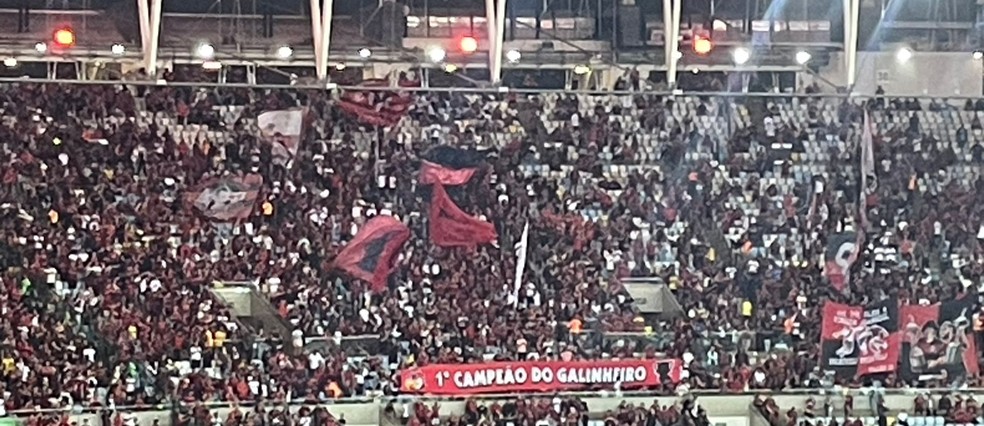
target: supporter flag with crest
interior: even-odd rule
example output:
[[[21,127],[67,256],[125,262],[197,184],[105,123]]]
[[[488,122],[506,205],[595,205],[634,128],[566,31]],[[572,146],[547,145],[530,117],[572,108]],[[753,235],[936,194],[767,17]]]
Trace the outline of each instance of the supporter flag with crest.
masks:
[[[186,202],[207,217],[219,221],[229,221],[248,218],[256,204],[263,181],[262,177],[256,173],[242,176],[226,176],[208,179],[185,194],[184,198]]]
[[[272,144],[272,153],[277,160],[287,162],[296,155],[302,138],[305,127],[304,121],[306,114],[306,109],[299,108],[295,109],[266,111],[257,116],[257,125],[263,139]]]
[[[929,305],[913,305],[903,306],[900,313],[903,338],[901,361],[901,374],[904,380],[929,380],[946,377],[951,380],[969,375],[976,375],[979,371],[976,344],[973,328],[973,315],[976,311],[978,299],[975,293],[951,300]]]
[[[821,344],[821,364],[826,371],[833,371],[838,377],[847,378],[895,371],[899,360],[902,337],[898,331],[899,317],[899,307],[897,298],[888,298],[881,301],[862,306],[850,305],[828,302],[824,305],[822,313]]]
[[[373,217],[361,228],[353,240],[348,243],[335,259],[334,265],[354,277],[370,283],[374,292],[382,292],[386,287],[387,280],[393,269],[396,257],[403,245],[409,239],[410,231],[408,227],[393,217],[384,215]]]
[[[850,270],[859,255],[860,249],[860,244],[858,239],[861,234],[856,232],[845,232],[831,235],[827,243],[827,248],[824,258],[824,274],[827,278],[832,286],[839,291],[844,291],[848,286],[850,282]]]
[[[409,110],[415,99],[411,92],[403,91],[379,90],[362,90],[353,89],[344,91],[336,104],[340,109],[356,118],[360,122],[374,126],[387,127],[396,125]],[[390,86],[388,79],[372,79],[361,81],[360,86],[369,89],[382,89]],[[400,87],[414,87],[419,86],[419,82],[414,81],[400,80]]]

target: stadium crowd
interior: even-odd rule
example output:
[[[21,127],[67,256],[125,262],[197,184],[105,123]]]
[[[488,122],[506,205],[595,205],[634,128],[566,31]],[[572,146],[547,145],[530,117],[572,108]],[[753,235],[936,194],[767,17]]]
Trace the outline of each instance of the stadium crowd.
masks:
[[[825,299],[861,304],[890,295],[912,302],[944,300],[981,284],[984,195],[982,128],[976,112],[942,105],[878,100],[867,105],[876,124],[877,188],[867,198],[866,248],[853,267],[848,292],[836,292],[824,281],[822,256],[832,233],[860,229],[858,147],[864,105],[851,102],[802,98],[735,102],[693,97],[416,93],[413,106],[397,127],[384,130],[362,124],[333,106],[332,94],[320,92],[18,84],[0,89],[4,124],[0,129],[0,268],[0,355],[3,371],[0,393],[5,409],[152,405],[175,401],[311,401],[399,392],[397,370],[407,366],[503,359],[585,359],[645,355],[683,358],[687,378],[675,389],[743,390],[825,386],[831,379],[818,368],[819,307]],[[499,236],[497,244],[447,251],[427,242],[426,198],[415,177],[422,153],[438,144],[487,150],[486,164],[476,178],[448,193],[464,210],[494,223]],[[369,217],[393,214],[413,231],[385,292],[378,293],[332,268],[332,260]],[[260,174],[264,180],[250,218],[231,222],[211,221],[182,200],[186,193],[211,178]],[[265,294],[293,333],[283,341],[238,320],[208,289],[217,281],[248,281]],[[295,158],[281,162],[253,127],[259,111],[307,105],[314,121]],[[640,314],[621,280],[647,276],[666,283],[682,307],[679,316],[658,319]],[[530,223],[530,250],[523,287],[514,295],[515,245],[526,223]],[[345,336],[378,335],[377,353],[350,356],[339,343]],[[337,343],[305,350],[312,338]],[[886,387],[908,384],[888,374]]]

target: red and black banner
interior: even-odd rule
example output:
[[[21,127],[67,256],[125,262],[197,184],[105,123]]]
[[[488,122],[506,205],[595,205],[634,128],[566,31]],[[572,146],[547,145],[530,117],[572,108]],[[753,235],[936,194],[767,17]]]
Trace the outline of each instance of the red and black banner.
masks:
[[[349,242],[337,257],[334,263],[335,267],[345,271],[354,277],[369,282],[372,286],[373,291],[379,292],[385,289],[387,280],[393,268],[393,263],[399,251],[410,235],[410,231],[408,227],[391,216],[376,216],[368,221],[359,231],[353,240]]]
[[[850,270],[855,261],[860,253],[859,234],[854,232],[846,232],[832,235],[827,243],[827,248],[824,258],[825,264],[824,273],[833,287],[839,291],[843,291],[849,284],[850,280]]]
[[[441,184],[433,185],[429,218],[429,232],[431,240],[438,246],[449,247],[474,247],[481,244],[491,243],[498,237],[493,224],[467,214],[459,208],[449,196]]]
[[[863,306],[858,306],[829,302],[824,305],[821,335],[821,362],[824,369],[833,372],[839,377],[854,377],[896,371],[901,350],[902,337],[898,330],[899,318],[899,306],[896,298],[889,298],[885,300]]]
[[[396,125],[409,110],[415,99],[412,93],[403,91],[365,90],[346,90],[336,104],[340,109],[353,116],[360,122],[374,126],[387,127]],[[370,88],[384,88],[389,86],[389,81],[385,79],[371,79],[362,81],[359,86]],[[419,85],[419,82],[401,81],[400,87],[411,87]]]
[[[931,379],[940,377],[955,378],[977,374],[979,369],[975,339],[973,333],[973,316],[977,303],[977,296],[967,295],[957,299],[931,305],[910,305],[902,307],[901,312],[903,341],[901,369],[902,377],[907,380]]]

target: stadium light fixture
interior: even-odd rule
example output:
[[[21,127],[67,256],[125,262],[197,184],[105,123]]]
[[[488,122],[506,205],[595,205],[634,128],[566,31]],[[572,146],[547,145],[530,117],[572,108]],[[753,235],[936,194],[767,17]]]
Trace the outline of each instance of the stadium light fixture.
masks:
[[[896,53],[896,59],[898,63],[904,63],[910,60],[913,56],[913,52],[908,48],[903,47],[899,49]]]
[[[427,56],[431,62],[438,63],[443,62],[446,57],[446,51],[442,48],[438,46],[433,46],[428,48],[426,52]]]
[[[60,28],[54,32],[52,39],[56,46],[63,48],[69,48],[75,45],[76,41],[76,37],[74,31],[70,28]]]
[[[37,42],[34,47],[36,51],[40,54],[43,54],[47,52],[48,48],[47,43],[41,42]]]
[[[290,46],[284,45],[277,48],[276,55],[278,59],[285,60],[291,58],[294,52]]]
[[[809,52],[805,51],[798,51],[795,55],[795,59],[796,63],[800,65],[804,65],[809,62],[812,58],[812,56]]]
[[[732,53],[732,57],[735,64],[739,65],[743,65],[749,61],[751,57],[751,52],[747,48],[739,47],[734,49]]]
[[[972,55],[975,60],[979,60],[984,59],[984,51],[977,50],[975,51],[974,51]]]
[[[703,36],[699,35],[695,35],[693,42],[693,50],[697,55],[704,56],[708,55],[713,49],[713,44],[710,38]]]
[[[213,45],[206,42],[204,42],[197,45],[195,49],[195,54],[198,58],[202,59],[209,60],[213,58],[215,54],[215,49]]]
[[[11,68],[15,67],[19,64],[18,63],[17,59],[12,57],[8,57],[3,60],[4,67],[5,66]]]
[[[444,70],[445,72],[450,74],[455,72],[459,69],[457,65],[449,63],[444,65]]]
[[[210,71],[215,71],[219,70],[223,67],[222,66],[221,62],[217,61],[208,60],[208,61],[203,62],[202,67],[204,69]]]
[[[368,48],[363,48],[359,49],[358,54],[362,59],[369,59],[372,55],[372,51]]]
[[[506,59],[511,63],[515,63],[519,62],[522,56],[521,52],[515,49],[512,49],[506,52]]]
[[[473,37],[469,36],[465,36],[459,41],[459,46],[462,52],[468,54],[474,53],[478,48],[478,44],[477,40]]]
[[[124,54],[126,50],[125,46],[121,44],[117,43],[111,46],[111,53],[118,56]]]

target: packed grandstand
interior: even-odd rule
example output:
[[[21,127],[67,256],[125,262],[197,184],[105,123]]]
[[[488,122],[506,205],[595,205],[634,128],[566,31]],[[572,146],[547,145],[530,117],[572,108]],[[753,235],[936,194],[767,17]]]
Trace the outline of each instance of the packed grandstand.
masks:
[[[984,270],[984,133],[977,105],[895,99],[694,97],[636,93],[607,94],[341,91],[20,83],[2,88],[0,223],[2,399],[7,413],[100,408],[182,406],[187,418],[211,421],[199,404],[326,403],[350,397],[545,392],[503,405],[468,403],[465,417],[436,419],[438,410],[425,401],[401,416],[408,424],[471,424],[508,418],[525,425],[549,418],[561,424],[580,424],[588,409],[578,398],[550,396],[558,391],[648,391],[652,395],[681,395],[704,389],[727,393],[844,387],[976,387],[981,322],[976,293]],[[286,334],[239,318],[213,289],[241,282],[273,307]],[[599,418],[607,424],[677,424],[684,406],[624,406]],[[646,313],[624,283],[640,279],[667,289],[680,309]],[[338,422],[328,406],[279,420],[276,409],[262,421]],[[770,421],[796,422],[796,412],[763,400],[755,402]],[[817,408],[815,416],[850,421],[847,405],[843,417]]]

